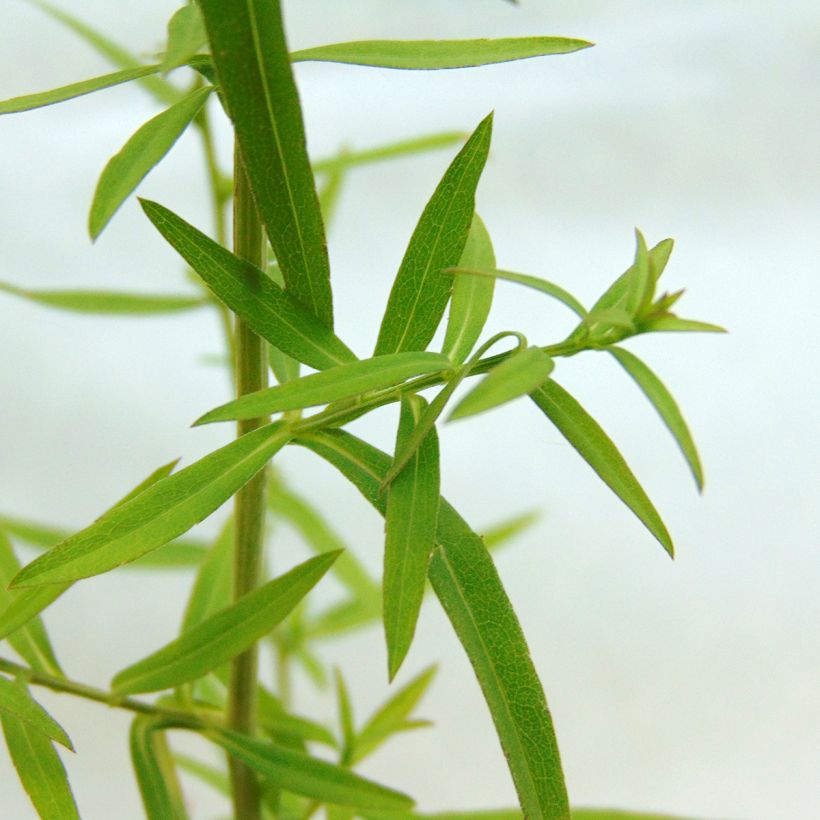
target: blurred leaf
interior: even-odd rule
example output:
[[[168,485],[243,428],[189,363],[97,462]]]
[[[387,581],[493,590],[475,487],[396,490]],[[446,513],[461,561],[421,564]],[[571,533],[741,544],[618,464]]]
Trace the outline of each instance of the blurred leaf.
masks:
[[[219,535],[199,567],[183,618],[181,633],[187,632],[221,609],[228,605],[231,599],[233,575],[233,551],[234,523],[231,517],[223,527]]]
[[[489,152],[492,124],[492,114],[483,120],[450,165],[424,210],[411,238],[393,285],[382,322],[375,351],[376,355],[411,350],[424,350],[434,335],[450,297],[453,276],[443,274],[442,270],[457,264],[464,250],[474,211],[475,192]]]
[[[284,352],[318,370],[354,361],[356,357],[335,335],[287,291],[280,289],[269,277],[249,263],[239,258],[159,204],[143,200],[142,204],[146,213],[160,232],[205,282],[217,297],[249,325],[251,329]]]
[[[599,476],[635,514],[668,552],[670,556],[674,556],[674,548],[668,532],[658,513],[615,445],[600,426],[567,391],[553,380],[549,380],[531,394],[532,399],[562,434]]]
[[[389,680],[393,680],[410,648],[424,595],[428,563],[435,544],[440,487],[440,471],[438,438],[434,427],[427,433],[407,465],[390,484],[387,496],[385,519],[385,541],[383,595],[383,615],[387,647]],[[396,443],[396,452],[400,451],[415,429],[427,404],[420,396],[402,396],[401,414]]]
[[[651,369],[639,358],[623,348],[609,347],[608,351],[621,365],[632,378],[652,404],[675,439],[689,466],[699,490],[703,490],[703,471],[694,441],[676,402],[665,386]]]
[[[461,811],[454,811],[431,813],[392,813],[368,812],[361,815],[367,820],[523,820],[524,816],[519,809],[497,809],[495,810]],[[571,810],[571,820],[687,820],[678,816],[651,814],[603,809],[588,809],[578,808]]]
[[[164,647],[118,673],[112,681],[112,690],[121,695],[162,690],[199,678],[244,651],[281,622],[323,576],[339,553],[326,553],[309,560],[244,596],[236,603],[216,613]]]
[[[175,753],[174,759],[179,769],[184,772],[192,775],[218,792],[226,796],[230,796],[230,782],[227,773],[213,766],[186,755]]]
[[[642,332],[703,332],[726,333],[726,329],[720,326],[714,324],[693,320],[685,319],[669,314],[650,318],[641,323],[639,330]]]
[[[195,425],[221,421],[253,418],[289,410],[307,408],[361,395],[370,391],[398,386],[411,377],[424,375],[449,369],[452,363],[444,356],[436,352],[411,352],[383,355],[326,369],[283,384],[247,394],[206,413],[196,421]]]
[[[199,0],[208,34],[219,86],[234,128],[256,203],[290,295],[312,313],[329,329],[333,326],[332,300],[329,265],[323,221],[307,151],[301,108],[287,49],[279,0],[226,4],[221,0]]]
[[[482,538],[488,550],[493,551],[499,548],[522,532],[530,527],[540,518],[539,510],[532,510],[484,528]]]
[[[20,288],[7,283],[0,282],[0,291],[24,298],[49,307],[82,313],[128,315],[146,315],[181,311],[201,307],[208,303],[204,298],[179,295],[155,295],[114,292],[74,290],[33,290]]]
[[[290,57],[294,62],[310,60],[353,64],[378,67],[404,69],[441,69],[471,67],[549,55],[570,53],[592,46],[588,41],[556,37],[524,37],[513,38],[462,40],[377,40],[340,43],[315,47],[294,52]]]
[[[338,744],[332,733],[324,726],[310,719],[286,711],[278,700],[268,689],[259,685],[257,691],[257,700],[260,726],[267,732],[274,736],[274,739],[282,738],[302,743],[307,742],[317,742],[334,749],[338,749]]]
[[[336,686],[337,705],[341,735],[341,747],[342,751],[340,765],[349,766],[352,761],[352,757],[355,751],[356,738],[353,715],[348,689],[340,670],[336,667],[334,671],[334,675]]]
[[[458,276],[454,279],[447,327],[442,352],[455,364],[462,364],[471,353],[483,329],[491,308],[495,284],[492,278]],[[495,256],[490,236],[481,218],[475,212],[467,240],[458,265],[463,268],[495,268]]]
[[[331,638],[372,623],[380,619],[382,612],[381,594],[377,592],[365,597],[359,596],[349,599],[331,607],[313,618],[306,629],[306,635],[312,639]]]
[[[129,739],[131,759],[146,814],[149,819],[185,820],[188,816],[181,797],[172,759],[169,754],[161,730],[162,723],[152,716],[139,715],[132,721]]]
[[[80,820],[63,764],[51,741],[42,733],[8,714],[0,714],[0,719],[9,753],[22,784],[42,820]]]
[[[7,679],[0,674],[0,712],[26,724],[32,730],[38,732],[44,736],[59,743],[69,750],[75,751],[71,741],[63,729],[40,704],[33,699],[25,685],[21,681]]]
[[[572,810],[572,820],[687,820],[683,817],[678,815],[672,815],[638,812],[604,809],[583,809],[579,808]]]
[[[480,413],[531,392],[545,381],[554,368],[554,361],[538,347],[530,347],[516,352],[493,369],[459,402],[450,414],[449,420],[455,420]]]
[[[529,817],[568,818],[569,812],[565,786],[551,717],[520,626],[489,555],[481,539],[445,500],[440,500],[437,541],[428,572],[432,584],[472,664],[491,712],[525,814]],[[295,442],[311,449],[341,471],[376,509],[384,514],[385,502],[379,487],[390,464],[390,457],[344,431],[336,430],[299,437]]]
[[[100,177],[95,192],[89,216],[89,232],[93,241],[97,238],[119,208],[151,170],[167,154],[201,109],[213,89],[209,86],[197,90],[186,96],[167,109],[146,122],[132,135],[120,151],[109,160]]]
[[[108,512],[88,527],[59,544],[26,566],[12,581],[12,586],[25,586],[73,581],[101,573],[133,560],[167,543],[212,513],[258,472],[289,439],[289,431],[276,424],[263,427],[241,437],[185,468],[161,480],[127,503]]]
[[[167,71],[184,64],[192,57],[197,54],[201,47],[207,43],[207,34],[198,7],[193,3],[189,3],[177,10],[168,22],[168,32],[167,45],[162,65],[163,71]]]

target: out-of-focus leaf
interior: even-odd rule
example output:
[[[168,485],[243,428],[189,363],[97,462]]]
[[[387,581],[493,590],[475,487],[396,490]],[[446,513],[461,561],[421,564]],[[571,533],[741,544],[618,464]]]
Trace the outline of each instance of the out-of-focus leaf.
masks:
[[[0,675],[0,714],[10,715],[14,718],[27,724],[29,728],[59,743],[73,752],[73,746],[68,736],[62,728],[41,705],[34,700],[23,683],[15,680],[11,680]]]
[[[42,820],[80,820],[63,764],[50,739],[29,724],[8,714],[0,714],[0,719],[9,753],[22,784]]]
[[[489,152],[492,128],[492,114],[483,120],[450,165],[424,210],[414,231],[394,282],[382,322],[375,351],[376,355],[411,350],[424,350],[434,335],[450,297],[453,277],[441,271],[458,264],[465,246],[475,207],[475,192]]]
[[[248,594],[232,605],[211,616],[166,646],[118,673],[112,681],[112,690],[121,695],[162,690],[199,678],[244,651],[284,619],[330,568],[338,553],[327,553],[313,558]]]
[[[329,263],[323,222],[307,150],[301,108],[288,53],[279,0],[250,0],[244,3],[225,4],[222,0],[200,0],[221,94],[234,127],[255,200],[289,293],[328,328],[332,328],[333,318]]]
[[[26,586],[73,581],[104,572],[135,559],[172,540],[212,513],[258,472],[288,440],[289,432],[275,424],[265,426],[241,437],[185,468],[161,480],[127,503],[108,512],[91,525],[28,564],[12,581],[12,586]]]
[[[562,434],[599,476],[635,514],[666,550],[670,556],[674,555],[673,543],[662,519],[615,445],[600,426],[568,392],[553,380],[549,380],[531,394],[532,399]]]
[[[436,352],[409,352],[383,355],[330,368],[283,384],[247,394],[206,413],[196,421],[195,425],[221,421],[253,418],[289,410],[313,407],[360,395],[369,391],[392,387],[402,384],[406,379],[449,369],[452,365],[446,357]]]
[[[607,809],[586,809],[578,808],[572,810],[572,820],[687,820],[683,817],[678,815],[672,815]]]
[[[173,760],[170,756],[161,731],[162,722],[151,716],[139,714],[132,722],[130,731],[129,742],[131,758],[146,815],[150,819],[185,820],[188,816],[183,803],[174,768]]]
[[[197,54],[199,50],[207,41],[207,34],[198,8],[195,3],[189,3],[177,10],[169,20],[167,45],[162,65],[163,70],[167,71],[184,64],[192,57]]]
[[[463,276],[457,276],[454,280],[447,326],[442,352],[455,364],[461,364],[467,359],[481,334],[492,304],[495,283],[492,278]],[[489,233],[477,212],[473,218],[465,247],[459,262],[459,268],[495,269],[495,256]]]
[[[341,672],[338,667],[333,670],[336,685],[337,705],[341,735],[341,746],[342,752],[340,762],[343,766],[350,766],[355,749],[356,737],[353,714],[348,689]]]
[[[399,69],[446,69],[472,67],[556,54],[566,54],[589,47],[593,44],[583,40],[557,37],[524,37],[514,38],[459,40],[383,40],[361,41],[332,44],[296,51],[290,56],[293,61],[323,61]]]
[[[438,439],[434,426],[425,436],[412,458],[389,486],[385,517],[385,543],[383,593],[384,622],[388,659],[388,675],[392,682],[411,645],[423,598],[430,555],[435,545],[440,487],[440,472]],[[404,396],[401,403],[401,415],[396,444],[397,453],[417,425],[427,403],[419,396]]]
[[[98,181],[89,215],[89,232],[92,239],[96,239],[119,208],[156,164],[167,154],[201,109],[213,89],[209,86],[196,90],[146,122],[132,135],[120,151],[109,160]]]
[[[531,510],[500,522],[483,529],[482,538],[488,550],[493,551],[499,548],[533,525],[540,517],[539,511]]]
[[[365,597],[359,596],[355,597],[333,606],[313,618],[306,629],[306,633],[311,639],[331,638],[374,622],[380,619],[382,610],[381,596],[378,591]]]
[[[213,545],[200,565],[183,618],[181,633],[187,632],[230,603],[233,575],[233,542],[234,526],[232,518],[227,521]]]
[[[213,766],[186,755],[175,753],[173,757],[179,769],[195,777],[202,782],[210,786],[215,790],[224,795],[230,795],[230,782],[227,773]]]
[[[281,737],[302,742],[317,742],[334,749],[338,748],[338,743],[330,731],[324,726],[314,721],[299,715],[286,711],[279,700],[265,687],[259,685],[257,689],[258,719],[262,729],[276,737]]]
[[[144,210],[159,231],[205,282],[218,298],[247,323],[253,331],[289,355],[318,370],[355,361],[356,357],[333,333],[287,291],[280,289],[269,277],[249,263],[239,258],[159,204],[142,200]]]
[[[523,820],[524,816],[519,809],[497,809],[495,810],[461,811],[453,811],[434,813],[393,813],[367,812],[362,815],[366,820]],[[594,809],[572,808],[571,813],[571,820],[687,820],[679,816],[663,815],[605,809]]]
[[[675,439],[689,466],[699,490],[703,490],[703,472],[696,446],[683,416],[676,402],[665,386],[651,369],[639,358],[623,348],[609,347],[608,351],[629,374],[649,400]]]
[[[727,329],[714,324],[681,318],[670,314],[650,318],[642,322],[639,328],[640,332],[702,332],[727,333]]]

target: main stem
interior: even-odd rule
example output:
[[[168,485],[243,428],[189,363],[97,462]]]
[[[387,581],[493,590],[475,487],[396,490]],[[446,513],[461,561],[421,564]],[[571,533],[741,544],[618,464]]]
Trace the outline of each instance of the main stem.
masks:
[[[258,586],[262,559],[265,510],[265,469],[235,494],[233,599],[238,600]],[[265,268],[265,254],[264,233],[237,144],[234,160],[234,252],[259,268]],[[229,687],[227,722],[233,730],[252,736],[255,730],[258,649],[254,646],[232,661]],[[265,342],[252,332],[242,320],[238,319],[236,325],[236,391],[238,396],[264,388],[267,384],[267,362]],[[260,793],[255,775],[247,766],[231,757],[229,762],[235,820],[260,820]],[[240,436],[267,423],[266,417],[239,421],[236,433]]]

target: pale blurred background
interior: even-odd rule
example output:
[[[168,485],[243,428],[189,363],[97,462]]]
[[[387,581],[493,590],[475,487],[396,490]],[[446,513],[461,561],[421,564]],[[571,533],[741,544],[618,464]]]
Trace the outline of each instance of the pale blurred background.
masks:
[[[614,437],[668,522],[680,555],[674,564],[528,401],[443,430],[444,492],[476,527],[537,506],[544,514],[538,524],[498,558],[499,569],[519,613],[554,716],[573,803],[673,812],[711,820],[817,820],[820,755],[820,582],[818,342],[820,6],[813,0],[774,3],[757,0],[528,0],[517,8],[500,0],[292,0],[285,5],[292,47],[351,39],[554,34],[592,39],[598,46],[579,54],[434,75],[315,64],[297,66],[313,156],[443,129],[469,130],[492,108],[497,112],[493,151],[477,201],[495,241],[499,265],[560,281],[589,304],[630,261],[636,224],[654,242],[670,234],[678,240],[665,286],[687,288],[680,314],[729,326],[730,336],[652,336],[629,344],[653,365],[677,397],[699,443],[708,478],[701,499],[668,433],[631,382],[608,357],[591,355],[559,363],[559,376]],[[226,374],[199,361],[203,353],[219,353],[218,324],[208,313],[123,321],[74,317],[4,296],[0,298],[0,511],[77,527],[87,523],[155,467],[179,455],[188,462],[228,439],[229,427],[187,428],[193,418],[226,398]],[[95,287],[176,291],[185,286],[178,260],[130,200],[93,248],[85,231],[87,210],[99,171],[138,125],[158,110],[138,87],[125,87],[0,121],[0,279],[34,287]],[[401,682],[433,661],[442,668],[420,712],[438,726],[401,737],[364,767],[364,772],[415,794],[423,811],[512,806],[515,795],[476,682],[435,600],[429,599]],[[339,333],[363,356],[374,342],[383,304],[416,219],[453,152],[445,151],[356,171],[350,176],[330,239]],[[45,614],[53,641],[69,675],[104,687],[115,671],[163,644],[177,628],[191,575],[117,572],[76,586]],[[143,816],[127,753],[127,714],[37,690],[72,736],[78,755],[63,754],[84,820],[129,820]],[[105,73],[107,64],[67,31],[24,2],[4,0],[0,42],[0,99]],[[279,462],[290,480],[329,513],[358,556],[378,568],[382,522],[335,473],[306,452],[286,452]],[[143,53],[159,49],[174,0],[63,0],[63,6]],[[210,225],[198,141],[189,134],[140,189],[203,227]],[[383,637],[375,627],[325,650],[348,676],[360,721],[387,694]],[[572,326],[567,311],[529,292],[501,283],[488,330],[521,328],[537,343],[554,342]],[[17,820],[35,816],[7,763],[0,749],[2,815]],[[193,818],[225,812],[222,800],[196,784],[189,789]],[[394,411],[384,411],[357,429],[383,447],[391,442]],[[300,680],[299,706],[332,718],[334,702]],[[284,568],[302,556],[291,533],[276,534],[273,563]],[[220,515],[201,528],[214,533]]]

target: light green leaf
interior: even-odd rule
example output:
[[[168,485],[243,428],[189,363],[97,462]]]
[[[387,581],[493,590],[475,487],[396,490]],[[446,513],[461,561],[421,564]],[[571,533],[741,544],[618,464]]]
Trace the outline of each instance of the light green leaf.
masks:
[[[540,518],[539,510],[530,510],[530,511],[517,515],[488,527],[484,528],[482,538],[488,550],[493,551],[503,546],[522,532],[530,527]]]
[[[346,600],[329,608],[312,619],[307,626],[305,630],[306,635],[312,639],[331,638],[373,623],[381,618],[382,610],[381,594],[377,593],[366,596],[360,596]]]
[[[218,792],[226,796],[230,796],[230,782],[227,773],[213,766],[186,755],[176,753],[173,757],[179,769],[192,775]]]
[[[493,369],[458,403],[450,415],[449,420],[463,418],[480,413],[531,392],[545,381],[554,368],[554,362],[544,351],[537,347],[530,347],[514,353]]]
[[[649,260],[653,278],[656,283],[665,270],[674,248],[674,240],[670,238],[666,238],[660,242],[649,251]]]
[[[339,721],[341,732],[341,747],[342,751],[340,764],[344,766],[350,766],[355,749],[356,739],[353,714],[348,689],[340,670],[336,667],[334,671],[334,675],[336,686],[337,705]]]
[[[447,326],[442,352],[455,364],[462,364],[471,353],[485,325],[492,303],[495,283],[493,278],[458,276],[454,280]],[[459,268],[495,268],[495,256],[490,236],[482,220],[476,212],[473,217],[467,240],[459,262]]]
[[[207,35],[197,4],[189,3],[178,9],[170,19],[168,25],[168,34],[166,51],[162,64],[163,71],[168,71],[176,67],[187,63],[190,58],[197,54],[199,50],[207,41]]]
[[[161,480],[127,503],[108,512],[88,527],[64,541],[25,567],[12,581],[12,586],[28,586],[72,581],[102,573],[135,559],[169,542],[211,514],[257,473],[289,439],[289,432],[281,426],[275,424],[263,427],[239,438],[180,471]]]
[[[383,614],[387,647],[389,680],[393,680],[410,648],[424,595],[428,563],[435,544],[440,487],[440,472],[438,439],[434,426],[427,433],[407,465],[392,482],[388,490],[385,519],[385,544],[383,590]],[[396,444],[397,453],[413,433],[427,404],[421,397],[409,395],[402,398],[401,415]]]
[[[137,780],[145,812],[149,820],[185,820],[188,816],[184,806],[174,767],[174,763],[161,730],[163,723],[152,716],[139,715],[132,721],[129,738],[129,744],[132,763]]]
[[[282,621],[329,569],[339,553],[327,553],[312,558],[242,598],[236,603],[216,613],[161,649],[118,673],[112,681],[112,690],[120,695],[163,690],[199,678],[244,651]]]
[[[98,181],[89,215],[89,233],[93,241],[97,238],[119,208],[151,170],[167,154],[201,109],[213,89],[209,86],[194,91],[164,111],[144,123],[129,139],[120,151],[109,160]]]
[[[74,751],[72,743],[63,729],[40,704],[33,699],[24,684],[18,681],[8,679],[0,675],[0,713],[7,714],[18,720],[26,723],[33,730],[59,743],[69,750]]]
[[[0,291],[24,298],[49,307],[82,313],[96,314],[135,315],[139,316],[188,310],[206,305],[207,301],[203,298],[178,295],[152,295],[115,292],[72,290],[33,290],[20,288],[7,283],[0,282]]]
[[[202,622],[228,604],[231,598],[233,575],[233,547],[234,523],[231,517],[223,527],[215,542],[200,565],[184,614],[181,631],[183,634]]]
[[[258,716],[260,726],[276,740],[282,739],[286,741],[303,743],[310,741],[320,743],[334,749],[338,749],[338,743],[332,734],[325,726],[306,718],[286,711],[279,700],[268,690],[260,684],[257,689]]]
[[[294,52],[291,56],[293,62],[311,60],[400,69],[447,69],[480,66],[555,54],[566,54],[589,47],[593,44],[583,40],[555,37],[526,37],[514,38],[459,40],[376,40],[341,43],[315,47]]]
[[[150,65],[131,68],[43,92],[18,97],[0,102],[0,115],[25,111],[42,107],[72,99],[100,90],[145,77],[157,73],[160,69],[160,65]]]
[[[29,623],[67,590],[71,584],[49,584],[44,586],[17,590],[10,590],[7,603],[0,614],[0,639],[9,639]],[[40,647],[38,654],[42,656],[40,662],[48,663],[45,647]]]
[[[684,418],[673,397],[653,371],[639,358],[623,348],[609,347],[608,351],[621,365],[636,383],[652,404],[675,439],[689,466],[699,490],[703,491],[703,471],[695,444]]]
[[[112,505],[111,509],[121,506],[134,498],[153,485],[171,474],[178,464],[180,459],[178,458],[158,467],[137,485]]]
[[[724,333],[729,332],[724,328],[714,324],[694,320],[684,319],[671,314],[648,318],[639,324],[639,332],[705,332]]]
[[[9,753],[22,784],[42,820],[80,820],[63,764],[48,737],[28,724],[8,714],[0,714],[0,719]]]
[[[208,33],[213,60],[223,100],[233,123],[255,200],[289,293],[328,328],[332,328],[333,318],[329,265],[323,221],[307,151],[301,108],[287,49],[279,0],[250,0],[246,2],[226,4],[221,0],[199,0]]]
[[[569,811],[559,754],[549,711],[521,629],[490,557],[482,541],[443,498],[439,508],[437,541],[428,572],[432,585],[470,659],[488,704],[526,817],[547,820],[569,820]],[[385,501],[379,487],[390,464],[389,456],[345,432],[338,430],[301,437],[295,442],[311,449],[341,471],[376,509],[384,513]]]
[[[674,548],[669,534],[660,516],[615,445],[600,426],[567,391],[553,380],[549,380],[531,394],[532,399],[562,434],[599,476],[635,514],[668,552],[670,556],[674,556]]]
[[[343,768],[305,754],[264,742],[227,730],[218,730],[207,734],[211,739],[272,783],[285,787],[289,791],[326,803],[351,806],[362,809],[391,810],[399,811],[411,808],[414,801],[405,795],[365,779]]]
[[[307,408],[361,395],[369,391],[392,387],[402,384],[406,379],[449,369],[452,363],[444,356],[435,352],[411,352],[383,355],[334,367],[279,385],[248,394],[208,412],[196,421],[195,425],[232,420],[253,418],[289,410]]]
[[[253,331],[289,355],[318,370],[354,361],[356,357],[333,333],[287,291],[281,289],[264,273],[224,248],[164,207],[154,202],[142,201],[144,210],[159,231],[205,282],[217,297],[249,325]]]
[[[450,297],[453,276],[443,273],[444,269],[457,265],[466,243],[475,207],[475,192],[489,152],[492,128],[492,113],[481,122],[449,167],[423,212],[412,236],[393,285],[381,326],[375,351],[376,355],[411,350],[424,350],[434,335]]]

